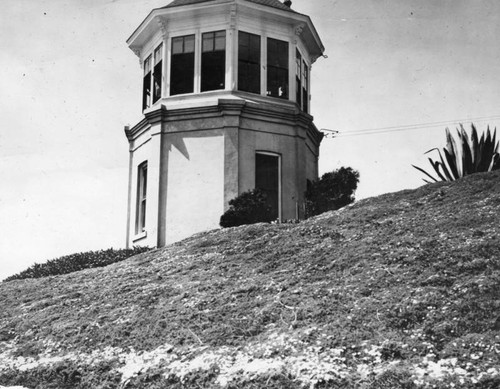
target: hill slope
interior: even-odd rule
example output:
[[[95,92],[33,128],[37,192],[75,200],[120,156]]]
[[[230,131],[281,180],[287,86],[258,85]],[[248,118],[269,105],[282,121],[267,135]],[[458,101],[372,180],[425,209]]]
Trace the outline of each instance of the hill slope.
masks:
[[[425,387],[500,388],[500,172],[470,176],[455,183],[442,183],[364,200],[339,211],[327,213],[299,224],[269,225],[262,224],[202,233],[177,244],[140,255],[105,268],[87,270],[63,276],[11,282],[0,284],[0,385],[21,385],[31,388],[298,388],[414,388]]]

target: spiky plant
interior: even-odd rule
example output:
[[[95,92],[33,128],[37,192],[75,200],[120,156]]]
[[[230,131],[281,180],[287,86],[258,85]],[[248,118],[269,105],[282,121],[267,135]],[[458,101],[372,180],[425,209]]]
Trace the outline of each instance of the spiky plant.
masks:
[[[434,148],[426,152],[425,154],[438,150],[439,160],[434,161],[430,158],[428,158],[431,165],[441,181],[453,181],[472,173],[485,172],[500,169],[500,165],[499,142],[496,141],[496,127],[491,133],[488,125],[486,133],[483,133],[479,139],[474,123],[471,125],[472,129],[471,136],[469,137],[462,124],[460,124],[460,128],[457,128],[458,139],[453,138],[448,128],[446,128],[446,136],[447,142],[442,154],[438,148]],[[436,182],[440,181],[418,166],[412,165],[415,168],[423,173],[433,181]],[[430,181],[424,179],[425,182],[430,183]]]

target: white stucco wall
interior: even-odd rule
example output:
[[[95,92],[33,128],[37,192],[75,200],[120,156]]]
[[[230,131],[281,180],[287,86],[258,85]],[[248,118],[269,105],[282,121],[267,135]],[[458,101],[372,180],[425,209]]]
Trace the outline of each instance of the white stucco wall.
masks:
[[[215,133],[198,132],[200,133],[186,133],[168,134],[167,139],[168,167],[166,213],[166,243],[174,242],[187,237],[197,232],[217,228],[220,217],[223,213],[224,201],[224,135]]]
[[[146,131],[135,140],[132,146],[132,151],[130,193],[131,198],[130,205],[129,236],[128,247],[137,246],[148,246],[152,247],[156,245],[153,235],[153,232],[156,228],[155,202],[153,197],[157,197],[154,192],[153,173],[155,169],[151,160],[152,150],[151,130]],[[145,232],[140,231],[136,234],[137,203],[138,166],[147,160],[148,166],[148,181],[146,199],[146,221]]]

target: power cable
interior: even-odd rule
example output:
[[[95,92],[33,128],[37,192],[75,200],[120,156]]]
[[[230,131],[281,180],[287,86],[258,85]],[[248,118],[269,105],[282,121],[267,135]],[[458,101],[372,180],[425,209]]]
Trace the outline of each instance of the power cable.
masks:
[[[327,132],[326,136],[332,138],[341,137],[371,135],[385,133],[408,131],[414,130],[431,128],[454,124],[454,125],[465,122],[482,122],[495,119],[500,119],[500,115],[493,115],[491,116],[476,117],[470,118],[435,122],[431,122],[415,124],[395,126],[383,127],[368,129],[364,129],[348,131],[323,129],[321,131]]]

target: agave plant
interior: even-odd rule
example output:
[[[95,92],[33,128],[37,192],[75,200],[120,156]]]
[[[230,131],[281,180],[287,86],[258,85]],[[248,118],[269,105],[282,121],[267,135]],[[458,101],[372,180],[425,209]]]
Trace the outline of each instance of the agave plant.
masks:
[[[448,128],[446,128],[446,136],[447,142],[442,154],[438,148],[434,148],[426,152],[425,154],[438,150],[439,160],[434,161],[429,157],[429,161],[434,170],[441,181],[454,181],[466,175],[479,172],[485,172],[500,169],[500,165],[499,142],[496,141],[496,128],[491,133],[488,125],[487,132],[482,134],[480,139],[478,139],[477,131],[473,123],[470,139],[462,124],[457,130],[458,136],[458,141],[453,138]],[[412,166],[423,173],[433,181],[435,182],[440,181],[421,168],[414,165]],[[430,183],[430,181],[424,179],[425,182]]]

